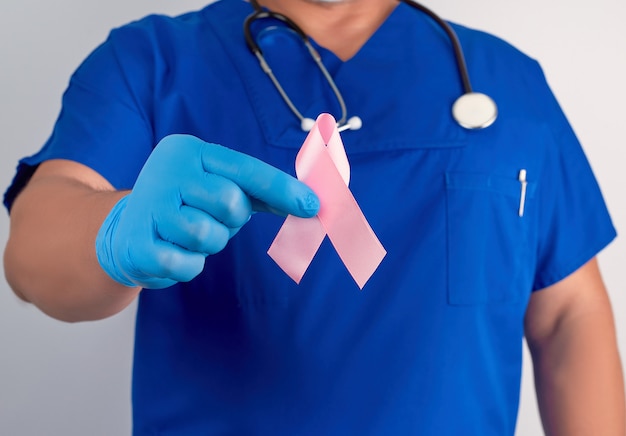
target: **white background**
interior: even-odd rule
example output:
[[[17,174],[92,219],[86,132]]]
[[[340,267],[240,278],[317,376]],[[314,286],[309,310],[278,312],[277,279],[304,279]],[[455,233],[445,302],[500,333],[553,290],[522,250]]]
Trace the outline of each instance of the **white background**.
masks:
[[[626,204],[624,191],[626,99],[626,2],[622,0],[528,0],[524,1],[462,0],[429,0],[425,3],[446,18],[499,35],[540,61],[553,88],[584,146],[601,185],[618,231],[626,230]],[[62,436],[122,436],[130,434],[130,374],[132,353],[134,306],[110,319],[93,323],[65,324],[51,319],[14,297],[4,280],[0,279],[0,436]],[[154,12],[173,13],[199,8],[206,2],[201,0],[112,0],[100,2],[84,0],[3,0],[0,5],[0,186],[2,191],[9,184],[18,158],[36,151],[48,136],[60,107],[60,98],[71,73],[91,50],[105,38],[110,28]],[[622,236],[600,255],[601,264],[616,314],[620,348],[626,355],[626,240]],[[526,353],[518,435],[542,435],[534,397],[531,368]],[[0,211],[0,246],[5,247],[9,224],[7,214]]]

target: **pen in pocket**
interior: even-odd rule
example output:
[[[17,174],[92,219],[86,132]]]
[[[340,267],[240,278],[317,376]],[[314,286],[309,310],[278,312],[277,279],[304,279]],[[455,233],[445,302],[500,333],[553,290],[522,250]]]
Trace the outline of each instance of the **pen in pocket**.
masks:
[[[521,218],[524,214],[525,202],[527,185],[526,174],[526,169],[521,169],[518,176],[518,179],[521,185],[520,201],[519,205],[518,214]]]

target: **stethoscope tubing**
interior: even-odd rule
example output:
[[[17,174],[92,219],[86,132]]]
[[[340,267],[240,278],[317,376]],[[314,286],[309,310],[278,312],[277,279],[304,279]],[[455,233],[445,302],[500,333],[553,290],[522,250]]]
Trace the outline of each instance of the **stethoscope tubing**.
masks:
[[[464,93],[455,102],[452,109],[454,118],[462,127],[470,129],[481,129],[487,127],[493,123],[497,116],[497,106],[490,97],[484,94],[474,92],[471,82],[463,50],[457,34],[448,23],[428,8],[412,0],[399,0],[430,17],[446,34],[451,42],[459,76]],[[330,74],[325,67],[317,50],[313,47],[307,34],[293,21],[288,17],[279,13],[262,9],[257,0],[249,0],[254,9],[252,13],[245,19],[243,27],[245,40],[248,47],[258,60],[262,69],[269,77],[277,90],[289,108],[300,121],[302,129],[306,131],[312,127],[313,120],[304,116],[296,107],[283,88],[265,59],[262,51],[252,34],[251,26],[256,20],[273,19],[281,22],[299,36],[333,91],[340,106],[342,115],[338,121],[338,126],[343,130],[351,127],[346,127],[353,118],[357,119],[354,129],[360,128],[361,124],[360,118],[354,117],[347,121],[347,108],[342,95]]]
[[[428,8],[412,0],[399,0],[406,4],[424,13],[436,22],[445,32],[451,42],[456,61],[459,74],[465,95],[473,92],[473,91],[463,50],[460,42],[456,33],[449,24],[438,15]]]
[[[244,21],[244,36],[248,47],[257,58],[263,70],[270,78],[279,93],[292,112],[298,117],[302,124],[306,123],[308,120],[296,107],[274,74],[271,68],[265,59],[262,50],[252,35],[251,27],[254,21],[266,19],[275,19],[285,24],[288,28],[297,33],[331,88],[340,106],[341,112],[341,116],[337,122],[339,125],[343,125],[347,119],[347,108],[342,95],[332,77],[323,63],[321,57],[318,52],[311,43],[309,38],[299,26],[289,18],[282,14],[274,12],[262,10],[260,6],[256,0],[249,0],[255,9]]]

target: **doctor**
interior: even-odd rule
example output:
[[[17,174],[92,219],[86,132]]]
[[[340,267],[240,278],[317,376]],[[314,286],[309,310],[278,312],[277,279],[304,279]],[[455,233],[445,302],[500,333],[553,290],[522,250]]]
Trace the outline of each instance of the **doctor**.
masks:
[[[311,39],[341,93],[349,113],[362,119],[362,129],[342,133],[351,167],[350,189],[388,254],[361,292],[326,239],[298,286],[265,254],[287,214],[312,218],[321,205],[314,191],[292,177],[295,155],[307,134],[246,45],[241,26],[254,7],[243,0],[223,0],[177,18],[151,16],[114,30],[72,76],[55,129],[40,152],[22,160],[4,201],[11,214],[11,231],[5,254],[6,277],[17,295],[53,317],[70,322],[110,317],[139,297],[133,382],[134,435],[351,435],[513,435],[517,415],[523,336],[531,348],[542,418],[547,435],[625,435],[624,392],[611,308],[594,256],[616,236],[594,176],[578,142],[534,61],[496,37],[455,25],[476,90],[489,95],[498,103],[498,120],[483,130],[469,130],[456,123],[449,108],[463,91],[449,38],[431,18],[396,0],[262,0],[262,6],[293,19]],[[254,37],[291,100],[309,118],[324,112],[340,115],[340,103],[295,33],[274,21],[252,25]]]

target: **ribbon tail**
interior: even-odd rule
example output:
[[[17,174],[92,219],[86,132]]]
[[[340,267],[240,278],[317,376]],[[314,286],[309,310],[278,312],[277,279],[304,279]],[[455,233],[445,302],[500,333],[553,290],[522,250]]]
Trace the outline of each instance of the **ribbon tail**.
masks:
[[[267,252],[268,254],[287,275],[299,284],[325,237],[326,233],[322,225],[317,217],[309,218],[301,218],[289,215],[286,219]]]
[[[318,215],[320,221],[343,262],[361,290],[378,267],[386,255],[386,251],[374,233],[349,189],[344,183],[331,158],[328,153],[320,153],[314,169],[310,173],[305,182],[314,188],[317,194],[324,199]]]
[[[358,211],[361,217],[355,216],[349,224],[349,232],[346,227],[336,223],[331,231],[328,232],[329,238],[346,267],[361,290],[376,270],[386,255],[386,251],[367,222],[359,208]]]

